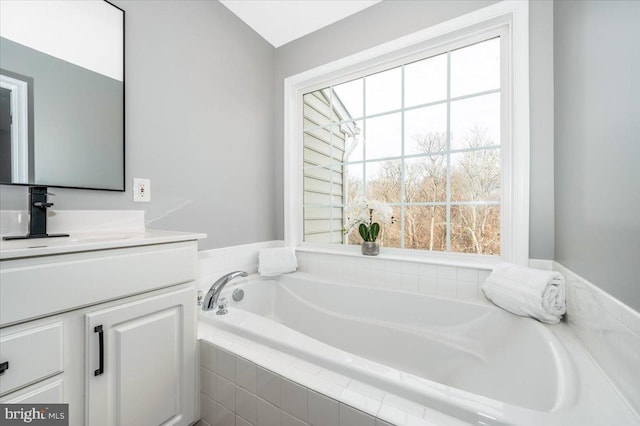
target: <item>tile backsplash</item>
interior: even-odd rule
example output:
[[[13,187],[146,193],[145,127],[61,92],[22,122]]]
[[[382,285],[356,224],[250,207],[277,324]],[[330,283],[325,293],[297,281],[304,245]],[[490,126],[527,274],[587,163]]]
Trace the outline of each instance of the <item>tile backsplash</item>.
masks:
[[[323,278],[338,279],[357,284],[385,288],[419,292],[426,294],[489,303],[479,288],[491,271],[486,268],[456,267],[452,266],[426,264],[408,261],[361,257],[345,256],[341,254],[332,254],[297,251],[298,270],[315,274]],[[199,289],[207,290],[212,283],[223,274],[236,270],[243,270],[249,273],[256,273],[258,269],[258,253],[260,249],[283,246],[284,241],[270,241],[260,243],[203,251],[199,252]]]
[[[201,425],[206,426],[222,425],[263,426],[307,426],[311,425],[340,426],[392,426],[386,422],[283,377],[250,361],[235,355],[205,341],[200,341],[200,401]]]
[[[105,234],[110,233],[121,234],[145,232],[145,212],[141,210],[70,210],[48,209],[47,214],[47,229],[48,233],[85,234]],[[0,235],[23,235],[28,232],[29,222],[29,211],[0,210]]]
[[[395,289],[418,292],[431,295],[475,301],[487,302],[481,290],[481,285],[491,272],[489,269],[473,268],[426,264],[408,261],[361,257],[346,256],[339,254],[318,253],[298,251],[296,254],[298,259],[298,270],[311,273],[328,279],[339,279],[353,283],[383,288]]]
[[[279,240],[265,242],[200,251],[198,254],[199,265],[198,278],[198,289],[205,291],[221,276],[227,273],[238,270],[245,271],[250,274],[258,272],[258,253],[260,249],[266,248],[279,247],[283,246],[284,242]]]
[[[264,422],[265,418],[257,415],[257,426],[283,426],[291,424],[287,420],[299,419],[302,425],[310,424],[314,426],[357,426],[362,421],[371,426],[388,425],[409,426],[442,425],[454,426],[466,424],[444,413],[396,395],[325,367],[292,355],[227,330],[211,327],[204,321],[198,328],[200,350],[201,417],[211,419],[203,421],[203,425],[218,426],[228,424],[232,425],[234,407],[229,382],[234,382],[236,386],[242,388],[241,395],[246,396],[246,392],[253,394],[274,414],[269,422]],[[246,412],[239,415],[240,420],[252,424],[253,416]],[[236,393],[235,413],[238,422],[238,393]],[[281,409],[280,424],[275,408]],[[322,412],[332,413],[322,420]],[[221,386],[226,389],[226,393],[217,392]],[[410,374],[406,374],[405,379],[410,380]],[[222,419],[215,413],[222,414]],[[336,414],[340,420],[336,422]]]
[[[558,263],[554,262],[554,268],[565,276],[567,287],[567,310],[566,321],[597,365],[601,368],[639,416],[640,414],[640,314],[617,300],[593,284]]]

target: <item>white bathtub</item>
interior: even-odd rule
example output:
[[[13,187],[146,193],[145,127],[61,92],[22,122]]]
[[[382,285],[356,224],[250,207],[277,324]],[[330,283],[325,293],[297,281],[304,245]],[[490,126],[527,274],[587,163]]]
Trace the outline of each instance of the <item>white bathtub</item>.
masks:
[[[590,364],[580,349],[563,343],[549,327],[530,319],[515,316],[489,305],[452,300],[406,292],[394,291],[323,281],[311,275],[299,272],[271,280],[255,277],[225,289],[222,294],[229,302],[229,314],[218,316],[210,312],[201,314],[201,320],[211,326],[225,330],[425,406],[466,422],[477,424],[596,424],[599,414],[610,423],[612,413],[624,424],[633,420],[617,396],[614,405],[589,411],[595,404],[606,402],[607,389],[591,390],[580,389],[586,385],[600,387],[607,383]],[[245,298],[238,302],[232,301],[231,292],[238,288],[244,289]],[[554,326],[561,336],[567,333],[566,326]],[[592,377],[585,381],[584,373]]]

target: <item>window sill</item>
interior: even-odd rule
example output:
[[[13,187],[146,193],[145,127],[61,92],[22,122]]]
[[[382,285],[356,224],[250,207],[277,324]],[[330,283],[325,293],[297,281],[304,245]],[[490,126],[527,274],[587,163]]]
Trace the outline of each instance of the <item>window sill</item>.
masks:
[[[503,261],[500,257],[496,256],[432,252],[427,251],[380,247],[380,255],[374,256],[370,256],[362,255],[360,246],[351,245],[349,246],[341,246],[317,244],[303,244],[295,248],[297,252],[323,254],[339,256],[356,257],[374,260],[409,262],[421,264],[437,265],[486,270],[492,270],[493,266],[498,263]]]

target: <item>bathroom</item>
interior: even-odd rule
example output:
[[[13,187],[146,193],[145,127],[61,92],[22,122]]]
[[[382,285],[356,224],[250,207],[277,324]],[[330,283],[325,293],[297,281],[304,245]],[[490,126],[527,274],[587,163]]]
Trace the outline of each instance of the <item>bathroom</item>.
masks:
[[[490,405],[497,400],[480,396],[475,416],[472,405],[463,409],[428,403],[366,380],[344,379],[346,373],[299,359],[292,353],[251,357],[268,345],[258,339],[243,346],[202,319],[197,331],[191,330],[192,344],[201,339],[188,370],[193,373],[180,392],[190,413],[168,424],[251,425],[283,424],[369,425],[401,424],[640,424],[640,290],[635,265],[640,257],[640,182],[635,160],[640,155],[637,76],[640,73],[640,55],[636,43],[640,3],[630,1],[381,1],[289,42],[268,42],[220,1],[164,1],[113,0],[112,3],[125,12],[124,192],[49,187],[51,232],[89,231],[101,219],[110,223],[102,227],[119,236],[113,244],[105,240],[93,239],[91,252],[68,254],[70,267],[55,277],[91,274],[90,268],[83,268],[83,260],[110,246],[122,251],[123,263],[109,263],[103,284],[111,282],[134,298],[148,291],[170,294],[166,288],[136,287],[147,282],[126,254],[126,234],[141,229],[193,233],[195,236],[168,243],[175,251],[152,251],[166,242],[164,233],[136,255],[148,260],[154,279],[204,292],[222,275],[240,269],[252,275],[232,283],[250,286],[258,278],[258,252],[267,248],[296,247],[298,271],[318,277],[328,288],[337,279],[362,287],[464,302],[467,306],[490,306],[480,290],[493,265],[470,257],[440,256],[423,250],[395,251],[383,244],[376,258],[360,254],[360,247],[335,247],[302,243],[301,166],[292,159],[301,154],[294,144],[295,91],[324,88],[323,75],[403,48],[397,40],[415,42],[416,33],[427,40],[470,26],[466,18],[487,19],[512,7],[514,19],[524,20],[528,27],[523,40],[529,55],[513,55],[526,78],[524,110],[516,131],[528,139],[527,159],[513,179],[527,179],[514,191],[512,219],[529,225],[513,228],[509,261],[563,274],[567,285],[567,313],[560,326],[546,326],[529,319],[536,329],[563,330],[557,333],[580,350],[575,372],[583,367],[594,374],[573,379],[581,404],[541,408],[538,403]],[[29,314],[48,337],[64,330],[64,344],[75,335],[86,340],[74,343],[95,350],[98,332],[84,333],[96,302],[77,302],[88,319],[76,322],[73,311],[55,307],[56,316],[62,316],[60,330],[49,327],[52,316]],[[86,407],[69,407],[70,424],[158,424],[141,420],[140,423],[123,421],[103,411],[99,398],[94,414],[88,415]],[[23,185],[0,185],[1,211],[28,212],[29,189]],[[64,378],[61,403],[72,399],[91,405],[96,392],[75,391],[90,379],[85,373]],[[52,385],[66,373],[67,365],[88,363],[92,372],[100,362],[90,350],[64,356],[63,367],[41,377]],[[133,178],[150,179],[150,202],[133,202]],[[33,380],[5,392],[0,385],[0,403],[39,384]],[[100,289],[107,310],[119,305],[115,295]],[[7,231],[3,214],[2,235],[27,232],[24,221]],[[2,322],[0,337],[28,323]],[[72,215],[61,225],[65,212],[91,211],[91,220]],[[197,315],[187,296],[181,315]],[[173,361],[157,357],[155,375]],[[322,372],[336,382],[312,380]],[[453,315],[454,307],[441,314],[445,320]],[[1,267],[17,261],[2,257]],[[71,290],[58,298],[73,299]],[[254,384],[244,385],[247,372]],[[0,380],[14,369],[12,362]],[[0,282],[4,300],[5,277]],[[227,295],[233,315],[234,301]]]

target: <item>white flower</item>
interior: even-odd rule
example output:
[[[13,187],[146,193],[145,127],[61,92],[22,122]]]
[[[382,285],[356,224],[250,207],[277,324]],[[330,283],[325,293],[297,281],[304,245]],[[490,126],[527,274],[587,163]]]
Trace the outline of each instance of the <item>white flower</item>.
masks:
[[[347,233],[357,225],[363,223],[368,226],[375,222],[387,225],[394,222],[393,213],[393,209],[386,203],[375,200],[370,200],[363,196],[358,196],[348,205],[344,208],[345,224],[344,232]]]

